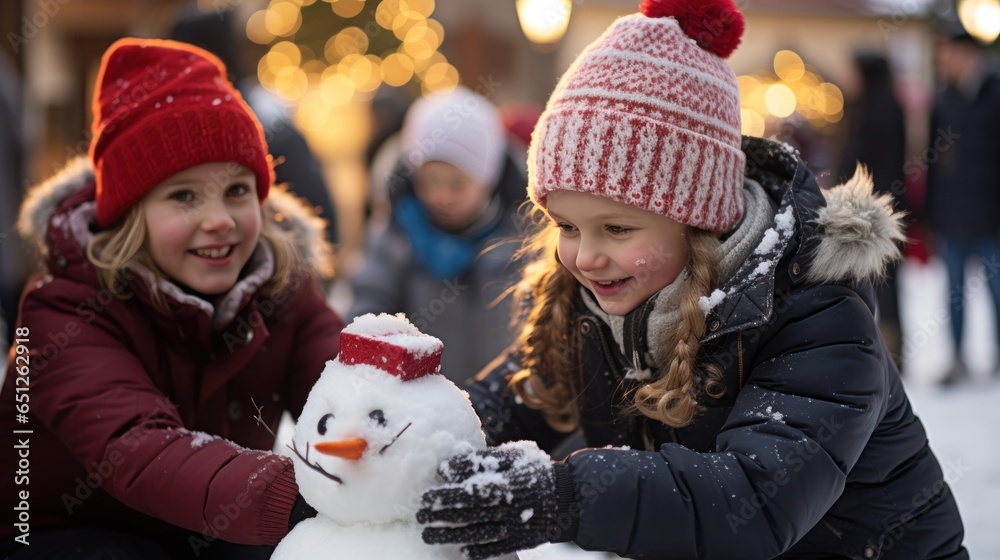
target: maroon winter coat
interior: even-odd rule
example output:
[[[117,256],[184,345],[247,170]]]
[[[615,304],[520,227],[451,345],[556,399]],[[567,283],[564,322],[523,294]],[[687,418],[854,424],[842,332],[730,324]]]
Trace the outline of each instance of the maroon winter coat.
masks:
[[[269,249],[259,245],[243,276],[216,308],[168,283],[159,285],[171,309],[167,311],[150,303],[148,271],[135,273],[129,284],[136,297],[121,301],[100,288],[84,247],[94,215],[94,183],[89,165],[83,159],[30,193],[22,212],[22,232],[43,246],[48,272],[29,281],[22,298],[16,333],[30,353],[27,381],[19,374],[18,345],[12,348],[0,401],[0,447],[4,458],[0,489],[9,515],[26,490],[31,533],[55,527],[93,526],[143,533],[163,532],[173,525],[235,543],[274,544],[286,533],[289,515],[297,495],[291,460],[271,452],[275,437],[254,419],[259,414],[271,430],[276,430],[284,409],[297,416],[326,361],[336,357],[343,322],[327,305],[314,280],[304,273],[284,292],[264,298],[255,290],[269,276]],[[281,225],[298,228],[299,237],[315,249],[322,232],[291,196],[272,188],[269,203],[285,217]],[[2,524],[1,538],[17,537],[16,520]],[[30,409],[26,423],[19,423],[17,405]]]

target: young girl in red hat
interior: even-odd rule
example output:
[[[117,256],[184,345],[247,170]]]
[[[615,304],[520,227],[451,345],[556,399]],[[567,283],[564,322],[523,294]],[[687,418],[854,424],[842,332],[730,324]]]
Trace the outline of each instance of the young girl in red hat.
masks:
[[[91,157],[71,162],[63,172],[31,191],[21,210],[20,231],[41,249],[47,271],[29,282],[23,295],[2,399],[4,448],[30,447],[30,456],[4,452],[7,473],[14,473],[23,457],[31,463],[22,477],[7,476],[2,484],[5,503],[27,503],[4,528],[3,551],[11,558],[184,558],[265,557],[307,508],[298,496],[291,460],[272,452],[275,430],[285,409],[297,415],[326,361],[335,358],[342,321],[327,306],[316,279],[332,272],[321,220],[293,197],[273,187],[272,164],[259,123],[229,82],[223,65],[206,51],[171,41],[124,39],[113,44],[103,57],[94,97]]]
[[[959,512],[919,420],[914,414],[875,322],[873,283],[897,255],[902,230],[887,198],[876,198],[863,169],[847,184],[822,193],[807,166],[784,144],[741,136],[739,86],[724,60],[738,44],[744,23],[732,1],[645,1],[639,14],[620,18],[580,56],[561,79],[538,124],[529,152],[529,193],[549,224],[528,245],[534,259],[517,288],[523,313],[517,344],[479,375],[469,392],[493,448],[453,459],[440,468],[445,483],[425,493],[419,517],[428,543],[462,543],[470,558],[487,558],[550,541],[574,541],[587,550],[611,551],[629,558],[714,559],[827,558],[967,558]],[[578,430],[589,446],[556,463],[538,448],[553,449]]]

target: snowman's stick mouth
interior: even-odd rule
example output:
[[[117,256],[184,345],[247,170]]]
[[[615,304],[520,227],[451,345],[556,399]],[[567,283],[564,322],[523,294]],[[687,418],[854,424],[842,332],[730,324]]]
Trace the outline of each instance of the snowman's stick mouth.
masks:
[[[307,445],[305,456],[297,448],[297,446],[293,438],[292,443],[289,447],[295,455],[301,459],[305,465],[313,469],[334,481],[344,485],[344,483],[342,479],[328,472],[317,463],[309,461],[308,455],[311,445]],[[387,444],[380,449],[379,453],[382,454],[413,424],[410,422]]]
[[[307,444],[306,450],[306,454],[304,457],[298,450],[293,438],[290,448],[306,465],[334,481],[343,485],[343,480],[340,478],[326,471],[317,463],[310,462],[308,458],[309,450],[312,446]]]
[[[413,424],[410,421],[390,442],[380,449],[379,453],[381,454],[385,452],[391,445],[395,443],[395,441]]]

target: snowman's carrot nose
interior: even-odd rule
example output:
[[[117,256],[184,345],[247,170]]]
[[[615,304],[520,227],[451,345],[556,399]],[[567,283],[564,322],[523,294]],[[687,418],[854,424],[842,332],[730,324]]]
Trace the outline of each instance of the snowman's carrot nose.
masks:
[[[328,455],[336,456],[344,459],[353,460],[359,459],[367,448],[367,441],[361,438],[355,438],[335,441],[321,442],[314,444],[314,448],[319,452]]]

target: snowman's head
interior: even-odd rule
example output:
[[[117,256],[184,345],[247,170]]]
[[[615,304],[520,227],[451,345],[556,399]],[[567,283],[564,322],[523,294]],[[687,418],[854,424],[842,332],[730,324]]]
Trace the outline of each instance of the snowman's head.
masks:
[[[339,359],[329,362],[310,394],[295,430],[293,442],[296,479],[301,494],[317,511],[340,523],[368,522],[375,523],[414,519],[423,491],[435,481],[440,463],[458,453],[486,447],[479,421],[465,393],[438,372],[442,347],[439,340],[423,334],[401,316],[367,315],[358,318],[342,332]]]

